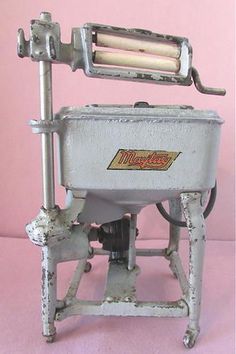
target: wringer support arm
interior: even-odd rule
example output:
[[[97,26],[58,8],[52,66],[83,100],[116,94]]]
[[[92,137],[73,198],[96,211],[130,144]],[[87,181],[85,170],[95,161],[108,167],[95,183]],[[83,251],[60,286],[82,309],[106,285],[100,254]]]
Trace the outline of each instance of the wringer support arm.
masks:
[[[54,174],[54,163],[53,140],[53,133],[42,133],[42,167],[43,189],[43,207],[46,209],[53,209],[55,206],[55,197]],[[40,88],[40,100],[41,116],[41,120],[46,122],[53,120],[53,113],[52,90],[52,66],[51,62],[43,61],[39,61]],[[51,16],[47,13],[42,13],[40,16],[40,20],[45,21],[51,21]]]
[[[188,39],[169,35],[163,35],[140,29],[128,29],[97,24],[86,24],[82,27],[72,29],[71,43],[67,44],[62,43],[60,37],[60,28],[59,24],[51,21],[51,15],[46,12],[42,12],[39,20],[31,20],[30,36],[29,41],[25,40],[24,31],[19,28],[18,35],[18,56],[23,57],[30,57],[34,61],[39,62],[40,72],[41,127],[45,126],[45,130],[42,134],[43,176],[43,204],[46,209],[51,209],[55,208],[53,148],[53,125],[50,130],[50,122],[53,121],[51,63],[62,63],[67,64],[74,70],[83,69],[87,76],[94,77],[154,83],[169,85],[179,85],[190,86],[193,82],[199,92],[207,94],[222,95],[226,93],[224,89],[206,87],[202,85],[199,75],[196,69],[192,67],[192,49],[189,43]]]

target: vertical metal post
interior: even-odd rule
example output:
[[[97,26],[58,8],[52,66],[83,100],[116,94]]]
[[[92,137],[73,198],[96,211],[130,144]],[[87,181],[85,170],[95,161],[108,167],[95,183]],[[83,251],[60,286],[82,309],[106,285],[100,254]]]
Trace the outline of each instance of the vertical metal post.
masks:
[[[54,325],[54,320],[56,308],[56,304],[57,294],[56,296],[57,286],[56,282],[57,274],[57,269],[49,246],[42,247],[42,311],[43,331],[43,335],[47,338],[47,342],[52,342],[57,330]],[[42,173],[43,195],[43,207],[46,209],[53,209],[55,206],[55,196],[54,173],[54,160],[53,137],[53,133],[43,133],[41,142],[42,144]],[[52,89],[52,64],[49,62],[40,61],[39,64],[40,92],[40,102],[41,120],[48,121],[53,120]],[[43,11],[40,15],[40,20],[47,22],[51,22],[51,14]]]
[[[136,262],[136,249],[135,245],[136,235],[137,215],[135,214],[131,214],[130,224],[129,237],[129,241],[128,260],[128,270],[132,270],[135,266]]]
[[[55,193],[54,178],[53,139],[53,133],[42,133],[42,167],[43,189],[43,204],[44,208],[49,209],[54,208],[55,204]],[[40,95],[41,117],[42,120],[53,120],[52,103],[51,75],[51,63],[39,61],[40,77]]]
[[[53,133],[42,133],[42,168],[43,190],[43,206],[47,209],[51,209],[55,207],[55,197],[54,174],[54,162],[53,139]],[[52,64],[49,62],[40,61],[39,64],[40,88],[40,98],[41,120],[53,120],[52,95]],[[40,20],[43,20],[49,22],[51,21],[51,14],[44,12],[40,14]]]

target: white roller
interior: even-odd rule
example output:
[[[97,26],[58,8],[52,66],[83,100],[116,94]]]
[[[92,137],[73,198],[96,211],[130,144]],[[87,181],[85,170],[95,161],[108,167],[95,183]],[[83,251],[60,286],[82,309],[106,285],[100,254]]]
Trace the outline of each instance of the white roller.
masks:
[[[150,54],[158,55],[163,56],[175,58],[179,58],[180,54],[180,48],[175,44],[170,44],[159,42],[149,41],[126,37],[122,37],[103,33],[96,33],[96,42],[97,46],[103,47],[107,47],[130,51],[143,52]]]
[[[176,59],[158,58],[150,56],[144,56],[134,55],[117,52],[95,51],[93,61],[97,64],[111,65],[127,67],[131,67],[147,69],[163,71],[170,72],[178,72],[180,67],[180,62]]]

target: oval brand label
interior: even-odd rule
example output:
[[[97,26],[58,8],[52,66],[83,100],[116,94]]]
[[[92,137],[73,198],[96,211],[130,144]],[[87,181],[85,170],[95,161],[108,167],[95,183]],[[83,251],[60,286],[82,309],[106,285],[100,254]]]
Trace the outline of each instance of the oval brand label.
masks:
[[[179,156],[180,152],[165,151],[145,150],[133,150],[119,149],[115,156],[109,165],[107,169],[110,170],[149,170],[164,171],[168,170],[171,165],[176,159]]]

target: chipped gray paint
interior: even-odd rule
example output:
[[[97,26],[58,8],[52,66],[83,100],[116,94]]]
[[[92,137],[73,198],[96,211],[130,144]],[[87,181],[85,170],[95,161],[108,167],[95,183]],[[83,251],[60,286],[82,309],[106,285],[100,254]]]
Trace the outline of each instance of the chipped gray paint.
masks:
[[[92,106],[78,109],[71,107],[62,111],[53,118],[52,106],[51,63],[62,63],[70,65],[73,71],[81,67],[87,76],[164,84],[191,85],[193,79],[196,87],[201,93],[224,95],[224,90],[204,87],[201,83],[198,72],[192,66],[192,49],[187,39],[168,35],[164,35],[141,29],[128,29],[94,24],[72,29],[72,39],[70,44],[61,43],[59,24],[52,22],[50,13],[42,13],[39,20],[31,20],[30,39],[26,41],[22,28],[18,33],[18,55],[40,63],[41,120],[30,122],[33,132],[42,135],[43,177],[44,207],[40,209],[39,215],[25,228],[29,237],[34,244],[42,247],[42,312],[43,334],[48,342],[52,342],[56,333],[55,320],[60,321],[72,315],[135,316],[177,317],[189,316],[189,322],[184,338],[184,343],[187,348],[193,347],[200,331],[199,321],[200,315],[201,291],[205,237],[205,227],[203,215],[203,206],[206,200],[207,190],[215,184],[215,172],[221,120],[214,112],[195,110],[191,107],[156,107],[136,108],[128,106]],[[170,214],[176,219],[181,219],[181,205],[187,224],[189,235],[189,275],[185,274],[178,251],[179,235],[179,227],[170,226],[170,240],[167,249],[136,249],[134,239],[134,227],[130,228],[130,246],[128,259],[122,264],[110,262],[104,298],[100,301],[82,301],[77,298],[76,294],[89,259],[97,255],[110,255],[107,251],[89,246],[89,240],[96,240],[96,229],[85,223],[83,219],[87,201],[96,206],[90,216],[94,220],[105,217],[103,212],[105,208],[108,221],[121,217],[127,212],[135,214],[146,204],[155,203],[159,200],[169,200]],[[122,136],[121,132],[124,128],[128,133],[125,143],[130,150],[140,142],[148,148],[163,136],[157,134],[161,127],[169,126],[166,131],[167,151],[173,142],[186,141],[186,149],[177,151],[195,154],[196,146],[202,153],[197,161],[206,158],[207,165],[194,173],[193,168],[196,164],[190,159],[171,175],[166,173],[162,181],[149,171],[145,175],[145,181],[136,174],[130,174],[123,180],[116,174],[116,181],[109,186],[106,182],[103,188],[95,183],[104,183],[97,173],[89,188],[82,188],[76,185],[77,181],[68,177],[75,175],[79,178],[83,168],[77,169],[75,151],[79,151],[72,144],[73,140],[79,140],[81,129],[78,117],[78,111],[82,121],[89,129],[88,137],[83,133],[84,142],[88,141],[92,130],[90,125],[95,126],[97,131],[105,131],[108,138],[110,129],[112,138]],[[108,33],[116,33],[141,39],[150,39],[177,43],[181,48],[180,60],[181,64],[180,72],[174,75],[149,71],[117,69],[94,66],[92,60],[92,31],[104,31]],[[182,297],[176,301],[142,302],[137,299],[135,283],[139,271],[135,256],[163,256],[170,262],[171,269],[178,280],[182,291]],[[62,147],[59,153],[60,159],[61,182],[67,189],[67,207],[63,210],[54,204],[54,180],[53,135],[56,131],[59,135]],[[57,263],[76,260],[78,264],[65,297],[61,300],[57,299]],[[145,136],[141,136],[132,141],[139,127],[149,129],[159,126],[152,142],[152,130]],[[119,194],[114,194],[111,199],[112,203],[106,200],[107,192],[113,191],[120,182]],[[103,198],[91,198],[88,190],[92,186]],[[91,146],[96,145],[96,150],[106,139],[95,140],[92,134]],[[83,183],[87,183],[92,174],[88,168],[82,179]],[[66,131],[69,137],[67,147],[63,147]],[[101,160],[99,164],[104,160],[105,152],[100,152]],[[103,151],[110,151],[111,144]],[[101,212],[95,216],[95,208]],[[69,168],[64,161],[72,163]],[[102,129],[99,130],[97,124],[102,124]],[[193,141],[195,149],[190,150]],[[150,189],[150,180],[154,187]],[[196,132],[200,125],[202,130]],[[157,190],[159,195],[153,195]],[[188,184],[191,180],[191,189]],[[137,198],[137,189],[140,194]]]
[[[207,88],[202,85],[196,69],[192,68],[192,48],[187,38],[155,33],[148,30],[138,29],[130,29],[91,23],[87,23],[81,28],[72,28],[71,43],[67,44],[61,42],[60,28],[59,24],[51,21],[51,15],[47,13],[43,13],[39,20],[32,20],[30,28],[30,39],[26,41],[23,29],[18,29],[18,40],[17,49],[19,57],[30,57],[34,61],[42,61],[54,63],[63,63],[69,65],[73,71],[79,69],[83,69],[86,75],[92,77],[98,77],[102,78],[124,80],[172,85],[176,84],[181,85],[188,86],[192,84],[192,75],[196,87],[201,93],[221,95],[225,95],[225,90],[221,89]],[[146,40],[160,41],[164,43],[175,43],[180,47],[181,51],[179,60],[181,64],[179,72],[175,74],[168,74],[164,72],[152,71],[146,71],[139,69],[127,69],[112,67],[97,66],[93,64],[93,53],[92,48],[94,31],[99,31],[104,33],[121,35]]]
[[[29,237],[33,243],[39,246],[52,246],[65,239],[71,234],[71,228],[79,213],[83,210],[85,199],[83,198],[78,198],[74,197],[72,201],[70,206],[66,209],[61,209],[57,206],[52,209],[46,209],[42,207],[37,217],[28,224],[26,226],[26,231]]]
[[[187,193],[180,196],[183,208],[183,212],[185,217],[188,229],[190,242],[189,243],[189,266],[188,293],[187,302],[189,306],[189,324],[184,337],[184,343],[186,347],[193,347],[200,331],[199,321],[200,315],[201,294],[203,267],[204,252],[205,240],[205,221],[203,215],[203,209],[201,201],[201,193]]]
[[[186,276],[178,253],[178,238],[175,234],[176,230],[172,230],[172,240],[169,244],[169,248],[161,250],[136,250],[136,256],[163,256],[170,260],[176,276],[179,281],[183,295],[181,299],[171,302],[140,302],[136,297],[135,281],[140,269],[136,266],[130,272],[125,264],[110,263],[104,300],[100,302],[77,300],[76,295],[86,264],[87,259],[106,252],[89,252],[89,243],[88,239],[90,228],[85,225],[75,225],[70,230],[70,237],[55,243],[49,242],[47,246],[42,246],[42,309],[43,333],[48,341],[52,341],[56,332],[54,320],[62,320],[72,315],[137,316],[176,317],[189,316],[189,324],[184,337],[185,346],[190,347],[194,345],[200,330],[199,324],[200,310],[203,253],[205,240],[203,210],[201,193],[182,193],[181,202],[188,227],[190,242],[189,277]],[[78,259],[79,262],[65,298],[61,301],[57,300],[56,292],[57,286],[57,271],[56,267],[58,263]],[[179,208],[180,201],[170,202],[171,214],[180,217]],[[54,223],[56,218],[54,214]]]
[[[64,309],[59,310],[56,315],[56,320],[60,321],[70,316],[79,315],[111,316],[133,316],[137,317],[141,316],[162,317],[183,317],[187,316],[188,312],[188,308],[186,302],[181,299],[181,300],[165,302],[135,302],[127,301],[119,302],[113,301],[111,302],[107,301],[101,302],[97,301],[77,301],[73,304]]]

